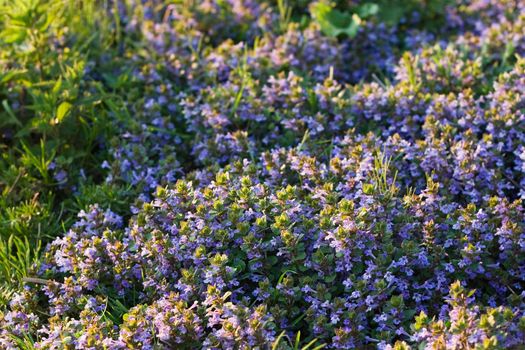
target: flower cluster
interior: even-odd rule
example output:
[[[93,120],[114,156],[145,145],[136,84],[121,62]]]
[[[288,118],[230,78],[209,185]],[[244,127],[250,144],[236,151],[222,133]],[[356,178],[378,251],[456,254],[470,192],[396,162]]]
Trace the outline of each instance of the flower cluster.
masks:
[[[466,291],[461,285],[459,281],[451,285],[449,298],[447,301],[450,305],[450,309],[447,323],[441,320],[430,320],[423,311],[417,318],[413,328],[417,331],[415,337],[417,341],[432,349],[471,348],[482,344],[482,348],[512,348],[522,345],[525,318],[511,309],[501,307],[489,308],[482,313],[479,308],[470,306],[473,301],[474,290]]]
[[[416,314],[457,314],[448,305],[434,302],[447,298],[450,284],[460,276],[465,284],[477,286],[476,296],[492,308],[506,305],[510,290],[522,290],[525,277],[524,211],[520,200],[512,201],[497,196],[496,190],[478,206],[454,201],[456,195],[429,176],[423,188],[403,194],[399,186],[407,174],[393,171],[396,157],[410,163],[400,150],[393,150],[399,139],[393,138],[382,154],[371,138],[346,136],[334,149],[331,156],[295,149],[280,149],[262,154],[261,162],[237,161],[217,172],[211,170],[192,174],[168,188],[159,188],[153,200],[145,204],[127,227],[122,227],[118,216],[94,207],[90,213],[83,214],[77,226],[51,246],[42,276],[56,276],[39,294],[49,306],[49,313],[64,322],[60,327],[71,327],[90,322],[86,308],[99,309],[97,301],[111,296],[135,306],[128,311],[116,332],[112,324],[96,324],[112,346],[147,348],[159,345],[179,344],[208,348],[251,348],[271,341],[280,330],[299,330],[337,348],[352,348],[410,338],[410,324]],[[516,335],[509,334],[505,342],[520,342],[519,323],[506,323],[503,327],[514,327]],[[511,311],[513,315],[523,308],[521,297],[515,296]],[[17,322],[8,319],[6,329],[18,327]],[[427,333],[418,334],[415,340],[424,341]]]
[[[150,51],[139,55],[133,51],[129,53],[136,68],[133,74],[145,87],[143,102],[129,107],[138,118],[133,127],[124,127],[108,167],[113,169],[107,180],[120,179],[135,186],[140,183],[148,193],[159,184],[169,183],[184,168],[220,163],[257,154],[272,147],[298,145],[307,134],[325,140],[339,136],[349,127],[362,125],[372,131],[376,123],[363,123],[359,116],[387,122],[390,132],[418,132],[428,114],[450,113],[449,119],[469,118],[461,127],[479,129],[483,127],[475,124],[485,101],[491,98],[492,88],[491,83],[502,70],[512,68],[513,55],[521,53],[522,20],[513,3],[480,2],[448,9],[449,23],[439,34],[414,29],[404,38],[402,29],[371,21],[364,23],[353,40],[340,40],[324,36],[317,24],[312,22],[304,28],[293,22],[280,25],[278,10],[248,1],[210,3],[186,7],[175,5],[165,8],[154,2],[129,18],[128,28],[139,32]],[[232,36],[240,30],[218,30],[214,26],[226,22],[230,25],[244,28],[242,42]],[[482,16],[476,19],[474,12],[479,7],[499,20],[493,23]],[[351,86],[365,79],[373,82]],[[445,41],[452,33],[459,34]],[[208,16],[215,16],[215,21],[210,21]],[[258,33],[256,41],[251,33]],[[411,49],[402,54],[404,47]],[[180,23],[193,23],[189,27]]]

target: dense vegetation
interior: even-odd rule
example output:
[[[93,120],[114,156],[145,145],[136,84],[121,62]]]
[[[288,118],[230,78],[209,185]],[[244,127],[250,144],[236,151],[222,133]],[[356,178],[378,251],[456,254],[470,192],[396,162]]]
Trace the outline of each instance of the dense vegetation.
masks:
[[[0,348],[5,349],[409,349],[525,349],[525,11],[524,0],[285,1],[239,0],[115,0],[0,0]]]

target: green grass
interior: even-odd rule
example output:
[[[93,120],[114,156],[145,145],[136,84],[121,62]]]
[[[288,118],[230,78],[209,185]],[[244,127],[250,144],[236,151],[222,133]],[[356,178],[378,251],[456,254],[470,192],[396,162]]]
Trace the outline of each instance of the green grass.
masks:
[[[85,73],[89,62],[101,63],[96,60],[105,52],[112,52],[122,38],[122,31],[117,17],[108,16],[109,2],[94,1],[38,0],[0,0],[0,257],[0,305],[4,305],[12,294],[37,265],[39,256],[45,244],[55,237],[64,233],[74,220],[78,211],[95,202],[124,208],[128,200],[129,189],[103,183],[104,176],[99,164],[108,157],[106,148],[100,141],[110,139],[115,133],[112,118],[115,110],[123,110],[120,99],[110,99],[115,92],[114,86],[105,81],[95,80]],[[52,168],[64,170],[67,175],[65,179],[57,178]],[[119,87],[125,90],[130,87],[121,81]],[[101,68],[111,72],[114,68],[109,65]]]

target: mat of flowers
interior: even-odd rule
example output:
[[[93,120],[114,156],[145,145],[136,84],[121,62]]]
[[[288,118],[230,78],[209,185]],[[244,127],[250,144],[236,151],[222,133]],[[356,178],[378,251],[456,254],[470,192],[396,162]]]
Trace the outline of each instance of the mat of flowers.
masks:
[[[17,349],[20,339],[33,338],[37,349],[492,349],[525,349],[525,58],[525,2],[505,0],[448,1],[430,17],[433,1],[413,1],[419,5],[395,22],[361,1],[276,3],[256,0],[210,0],[191,2],[142,2],[117,11],[125,30],[142,40],[143,51],[122,53],[137,68],[131,74],[146,87],[142,102],[128,101],[135,122],[110,144],[112,157],[99,166],[107,170],[106,182],[121,181],[138,190],[127,218],[116,214],[101,203],[81,212],[72,228],[48,246],[41,266],[27,282],[24,292],[16,294],[0,320],[0,348]],[[333,33],[325,11],[334,18],[351,18],[356,27]],[[97,65],[88,65],[86,75],[97,75]]]

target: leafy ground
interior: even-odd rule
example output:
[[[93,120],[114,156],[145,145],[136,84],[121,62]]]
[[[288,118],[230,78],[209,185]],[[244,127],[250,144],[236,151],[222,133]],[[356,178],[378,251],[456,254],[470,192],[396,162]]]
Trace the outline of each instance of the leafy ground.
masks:
[[[134,1],[0,0],[0,334],[0,347],[8,349],[253,349],[379,348],[384,349],[519,349],[525,347],[525,116],[525,1],[457,0],[352,1],[162,0]]]

